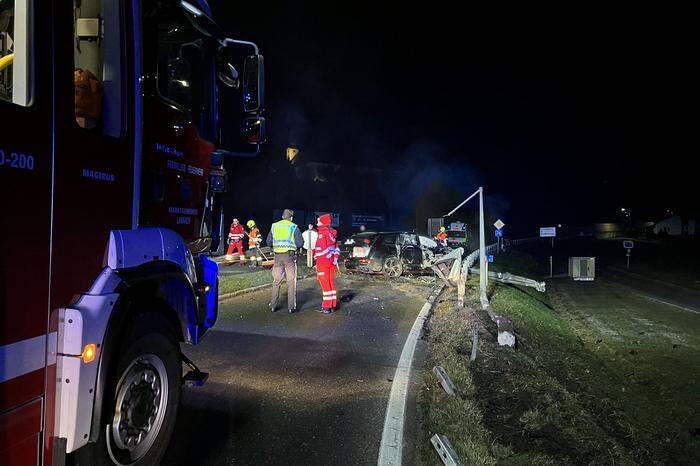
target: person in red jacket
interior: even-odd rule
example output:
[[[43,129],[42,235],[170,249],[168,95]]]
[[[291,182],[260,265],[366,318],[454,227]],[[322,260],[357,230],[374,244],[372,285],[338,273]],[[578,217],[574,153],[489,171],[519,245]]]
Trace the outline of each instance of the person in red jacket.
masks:
[[[243,226],[239,223],[238,219],[234,218],[231,225],[228,237],[229,239],[229,245],[225,259],[228,262],[233,262],[233,257],[234,249],[237,250],[239,257],[240,264],[243,265],[245,261],[245,258],[243,250],[243,240],[245,236],[245,232]]]
[[[334,281],[334,277],[340,251],[337,245],[337,232],[330,227],[331,221],[331,214],[324,214],[319,217],[318,222],[318,236],[314,250],[314,255],[316,262],[317,277],[323,292],[323,298],[322,305],[319,311],[325,314],[331,314],[337,307],[337,292]]]

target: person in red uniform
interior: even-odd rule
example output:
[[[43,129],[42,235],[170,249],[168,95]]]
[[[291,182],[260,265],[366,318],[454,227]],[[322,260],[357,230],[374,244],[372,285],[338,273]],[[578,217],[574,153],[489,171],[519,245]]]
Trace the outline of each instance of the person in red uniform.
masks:
[[[337,231],[330,227],[331,221],[331,214],[324,214],[319,217],[318,222],[318,237],[314,249],[315,253],[317,277],[323,292],[323,298],[322,305],[319,311],[325,314],[331,314],[337,307],[337,292],[334,281],[335,272],[340,251],[337,245]]]
[[[238,219],[234,218],[231,225],[229,235],[229,245],[226,259],[228,262],[232,262],[233,258],[234,249],[237,250],[239,257],[240,264],[243,265],[245,261],[245,258],[243,250],[243,240],[245,236],[245,232],[243,226],[239,223]]]

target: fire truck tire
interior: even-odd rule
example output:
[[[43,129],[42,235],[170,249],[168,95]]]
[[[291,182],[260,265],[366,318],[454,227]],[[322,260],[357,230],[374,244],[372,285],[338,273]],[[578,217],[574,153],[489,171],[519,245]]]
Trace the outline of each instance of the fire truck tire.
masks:
[[[179,344],[167,319],[158,313],[146,313],[137,317],[123,339],[118,351],[113,353],[117,359],[115,369],[107,385],[111,392],[104,396],[103,421],[98,442],[87,445],[76,452],[73,463],[78,466],[117,465],[155,466],[160,464],[173,432],[180,398],[182,370]]]

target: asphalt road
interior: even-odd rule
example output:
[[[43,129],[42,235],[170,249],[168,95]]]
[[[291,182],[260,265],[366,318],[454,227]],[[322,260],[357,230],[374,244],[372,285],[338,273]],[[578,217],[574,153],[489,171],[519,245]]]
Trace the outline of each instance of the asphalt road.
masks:
[[[700,292],[656,279],[651,279],[641,275],[628,272],[622,269],[609,267],[605,278],[613,282],[627,287],[637,291],[640,295],[656,301],[668,304],[696,313],[700,313]]]
[[[324,315],[314,311],[320,305],[321,291],[315,279],[299,281],[298,300],[300,311],[296,314],[268,312],[269,289],[222,301],[218,323],[198,347],[184,347],[185,351],[202,369],[211,373],[209,381],[201,388],[183,388],[182,404],[173,438],[163,465],[295,464],[314,465],[344,464],[351,465],[376,464],[386,406],[395,369],[407,334],[430,291],[425,285],[360,278],[339,278],[339,295],[353,298],[333,315]]]

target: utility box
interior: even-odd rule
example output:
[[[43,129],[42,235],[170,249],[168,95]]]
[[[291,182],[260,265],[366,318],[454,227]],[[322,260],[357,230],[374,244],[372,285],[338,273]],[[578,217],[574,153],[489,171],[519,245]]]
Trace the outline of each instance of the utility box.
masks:
[[[595,257],[570,257],[568,266],[569,276],[576,281],[593,281],[595,277]]]

